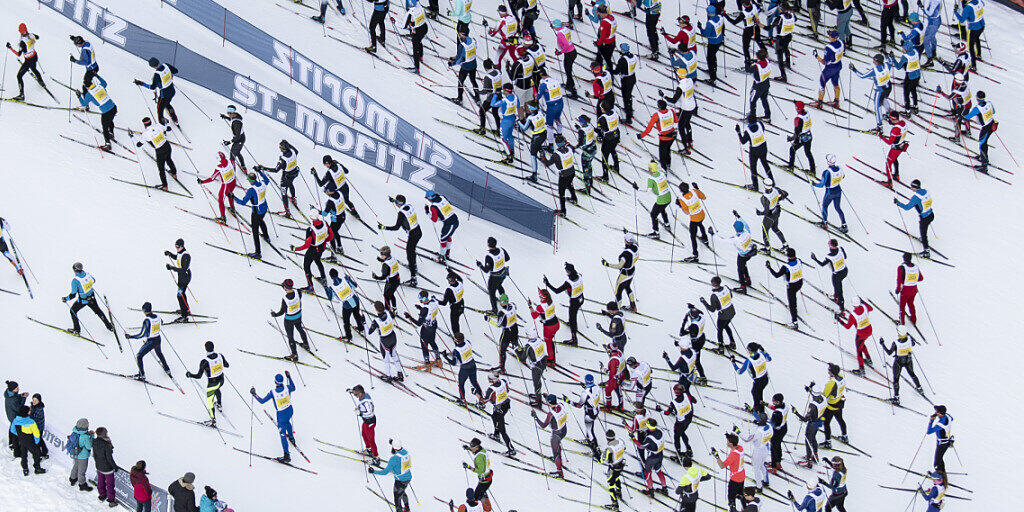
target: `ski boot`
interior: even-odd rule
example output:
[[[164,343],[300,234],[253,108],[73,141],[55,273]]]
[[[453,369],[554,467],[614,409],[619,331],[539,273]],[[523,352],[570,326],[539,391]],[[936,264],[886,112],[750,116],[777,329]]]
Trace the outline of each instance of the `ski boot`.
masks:
[[[417,286],[417,277],[413,276],[408,279],[402,283],[403,285],[410,286],[414,287]]]
[[[865,371],[864,368],[856,368],[858,369],[851,370],[850,373],[856,375],[861,376],[865,375]]]
[[[685,262],[695,263],[698,262],[698,256],[691,256],[683,259],[684,263]]]
[[[25,99],[25,97],[23,93],[19,93],[18,95],[11,98],[9,99],[12,101],[24,101]]]
[[[848,436],[844,434],[842,435],[836,436],[836,439],[841,442],[845,444],[849,444]]]
[[[298,358],[297,354],[291,354],[283,357],[284,360],[292,362],[297,362]]]
[[[517,452],[514,447],[509,447],[509,449],[504,452],[504,455],[511,457],[512,457],[516,456]]]
[[[214,417],[210,419],[202,422],[202,424],[213,428],[216,428],[216,421]]]
[[[661,239],[660,238],[660,234],[659,231],[653,231],[643,236],[657,240]]]
[[[899,396],[895,396],[886,400],[888,402],[893,405],[898,406],[900,405],[900,400]]]
[[[252,253],[247,253],[247,257],[258,260],[262,260],[262,257],[260,252],[250,252]]]
[[[487,434],[487,437],[495,441],[499,441],[499,434],[496,432],[492,433]]]
[[[848,233],[848,227],[846,224],[842,224],[839,228],[839,230],[840,232],[845,234]]]
[[[279,462],[287,464],[291,462],[290,454],[286,453],[286,454],[280,457],[275,457],[277,458],[273,459]]]
[[[399,372],[395,380],[396,380],[399,382],[403,382],[404,380],[404,373],[400,372]]]
[[[920,255],[921,257],[926,258],[930,258],[930,250],[926,249],[920,253]]]
[[[68,328],[63,330],[66,332],[73,335],[80,336],[80,330],[78,329],[72,328]]]
[[[819,444],[820,449],[821,448],[826,449],[831,449],[832,445],[831,440],[826,440]]]

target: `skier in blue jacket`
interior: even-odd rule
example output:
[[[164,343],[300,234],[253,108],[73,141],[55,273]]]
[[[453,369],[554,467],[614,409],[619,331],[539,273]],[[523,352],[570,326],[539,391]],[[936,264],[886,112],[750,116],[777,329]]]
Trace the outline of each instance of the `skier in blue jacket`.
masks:
[[[290,454],[288,444],[296,445],[291,420],[293,413],[293,409],[290,399],[290,395],[296,388],[289,372],[285,371],[284,377],[280,374],[275,374],[275,387],[261,398],[256,392],[255,387],[250,387],[250,393],[261,404],[273,400],[276,411],[276,421],[279,431],[284,455],[275,459],[281,462],[290,463]],[[287,377],[287,386],[284,382]]]
[[[500,128],[500,136],[508,155],[502,162],[509,163],[514,162],[514,129],[518,115],[519,103],[518,97],[513,93],[513,86],[510,82],[503,85],[503,96],[497,95],[493,95],[489,106],[497,108],[501,117]]]
[[[395,507],[395,512],[410,512],[409,500],[405,490],[411,483],[412,478],[411,467],[411,458],[398,439],[393,438],[388,440],[391,445],[392,455],[389,460],[387,465],[381,470],[376,470],[371,466],[367,467],[368,473],[376,475],[383,475],[394,474],[394,482],[393,495]]]
[[[92,82],[92,78],[97,76],[99,67],[95,58],[95,54],[92,46],[90,42],[85,41],[83,37],[76,35],[71,35],[70,39],[79,51],[79,55],[77,58],[73,55],[70,56],[70,62],[85,67],[85,72],[83,76],[83,87],[87,86]]]
[[[928,236],[928,227],[934,219],[934,213],[932,207],[932,198],[926,189],[922,188],[920,180],[913,179],[910,186],[914,193],[906,203],[901,203],[897,198],[893,198],[893,202],[902,209],[908,211],[912,209],[916,210],[919,215],[919,234],[923,247],[923,251],[921,255],[926,258],[930,256]]]
[[[105,88],[107,83],[103,78],[97,75],[95,83],[90,77],[90,81],[83,86],[82,91],[74,90],[75,94],[79,101],[81,106],[87,109],[90,104],[94,104],[98,106],[101,114],[101,131],[104,137],[105,143],[98,148],[106,151],[110,151],[111,147],[110,143],[115,140],[114,133],[114,125],[113,120],[117,113],[117,109],[116,105],[109,95]]]
[[[264,218],[268,211],[266,196],[267,189],[270,183],[269,178],[260,167],[246,175],[250,185],[243,198],[235,197],[235,202],[240,206],[252,203],[252,210],[250,220],[250,227],[253,236],[254,250],[249,256],[256,259],[261,259],[260,231],[269,244],[269,233]]]
[[[817,479],[813,477],[807,480],[806,485],[808,491],[802,501],[798,503],[795,499],[791,490],[787,491],[787,495],[797,512],[815,512],[823,510],[826,497],[823,490],[818,484]]]
[[[129,339],[145,339],[144,344],[140,348],[137,354],[136,359],[139,373],[131,377],[145,381],[145,372],[143,358],[149,351],[155,351],[156,355],[166,374],[171,377],[170,369],[162,352],[161,348],[162,334],[162,321],[152,310],[152,306],[150,302],[145,302],[142,306],[142,310],[145,316],[141,327],[137,334],[125,336]]]
[[[148,61],[149,66],[155,70],[149,84],[137,79],[133,82],[139,86],[144,86],[157,92],[157,117],[160,125],[167,125],[164,115],[164,111],[166,110],[174,124],[178,124],[176,113],[171,103],[176,91],[173,82],[173,77],[178,73],[178,69],[169,63],[162,63],[155,57],[151,57]]]
[[[89,274],[85,272],[82,264],[78,262],[73,264],[74,275],[71,282],[71,293],[61,299],[65,303],[74,298],[76,299],[70,309],[73,327],[66,332],[79,336],[80,330],[80,324],[77,315],[78,311],[88,306],[104,323],[104,324],[109,331],[113,332],[114,328],[113,324],[107,319],[104,313],[100,310],[93,287],[95,283],[95,279]]]
[[[842,190],[841,183],[844,177],[844,173],[840,167],[836,164],[837,159],[835,155],[830,153],[826,155],[827,166],[818,182],[811,184],[816,188],[825,188],[825,193],[822,199],[821,214],[822,220],[816,224],[824,228],[828,228],[827,209],[831,203],[834,207],[840,218],[841,224],[839,230],[845,234],[848,230],[844,213],[841,208]]]
[[[981,55],[981,40],[982,34],[985,28],[984,11],[985,4],[983,0],[969,0],[960,10],[954,5],[954,14],[960,26],[960,37],[967,40],[971,58],[971,70],[976,71],[976,63],[979,59]]]

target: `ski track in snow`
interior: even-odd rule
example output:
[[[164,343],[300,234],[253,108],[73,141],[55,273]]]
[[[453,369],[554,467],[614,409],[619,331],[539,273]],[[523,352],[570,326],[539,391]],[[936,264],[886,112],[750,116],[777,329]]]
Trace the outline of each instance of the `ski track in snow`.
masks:
[[[365,361],[366,353],[312,334],[320,355],[333,366],[327,372],[301,367],[303,385],[294,366],[238,353],[237,348],[282,355],[286,346],[263,317],[280,303],[280,290],[254,278],[301,280],[301,272],[289,263],[283,271],[209,248],[203,241],[243,250],[240,234],[178,211],[174,205],[211,216],[182,149],[172,150],[182,180],[197,196],[188,200],[117,183],[108,176],[139,182],[139,166],[60,140],[56,132],[91,141],[95,133],[63,112],[43,111],[6,102],[0,104],[0,154],[5,155],[0,206],[40,283],[32,282],[36,300],[0,294],[0,322],[5,332],[0,374],[45,397],[48,424],[70,427],[79,416],[109,428],[120,466],[147,459],[153,483],[164,487],[187,470],[197,473],[197,488],[211,484],[235,510],[315,510],[340,498],[362,510],[382,510],[380,499],[365,491],[362,465],[319,452],[313,437],[358,448],[356,424],[345,389],[367,379],[343,360]],[[915,349],[920,366],[955,419],[956,448],[970,475],[952,480],[975,491],[973,502],[947,501],[946,510],[994,510],[1010,488],[1004,468],[1021,456],[1015,425],[1021,419],[1004,395],[1024,385],[1017,366],[1024,352],[1011,336],[1024,328],[1019,312],[1021,279],[1016,270],[1022,213],[1017,191],[931,154],[942,139],[911,124],[910,151],[901,158],[903,179],[920,178],[936,200],[933,245],[949,256],[956,270],[923,262],[922,295],[944,345],[940,348],[919,304],[919,326],[930,342]],[[155,410],[198,420],[206,413],[167,342],[163,351],[186,395],[152,388],[152,408],[141,385],[85,370],[87,366],[131,374],[138,343],[126,343],[123,355],[92,313],[83,312],[83,325],[105,346],[107,361],[92,345],[26,321],[25,314],[62,326],[70,322],[64,304],[73,261],[82,261],[124,326],[139,325],[140,315],[127,309],[148,300],[162,310],[174,306],[174,289],[161,254],[183,236],[193,257],[193,310],[220,318],[211,325],[166,327],[167,338],[192,372],[203,355],[202,342],[212,339],[231,364],[227,375],[243,393],[250,385],[265,393],[275,373],[290,369],[299,389],[294,393],[296,436],[318,477],[297,471],[235,452],[212,431],[160,417]],[[609,191],[617,207],[595,204],[596,216],[569,210],[586,229],[560,222],[558,250],[463,215],[453,255],[469,265],[482,255],[485,237],[493,234],[511,253],[512,278],[532,299],[544,273],[557,285],[567,260],[583,272],[587,297],[605,301],[613,274],[599,266],[599,258],[616,259],[622,237],[601,225],[650,225],[642,205],[634,217],[632,193]],[[319,26],[265,2],[228,0],[228,8],[336,72],[452,148],[487,154],[461,131],[433,122],[433,116],[459,123],[455,107],[413,85],[409,76],[323,37]],[[435,507],[432,495],[459,500],[463,493],[461,440],[477,435],[447,421],[445,415],[487,430],[491,423],[425,395],[426,403],[376,382],[377,444],[386,454],[388,437],[400,437],[414,459],[414,509]],[[845,414],[852,442],[874,457],[848,457],[850,504],[859,509],[892,510],[907,506],[910,496],[876,487],[899,484],[904,475],[886,464],[907,465],[927,425],[921,417],[848,393]],[[843,187],[869,233],[844,203],[851,235],[871,249],[868,253],[848,243],[847,301],[862,295],[894,313],[890,298],[899,256],[870,242],[906,247],[908,242],[882,220],[901,225],[889,192],[849,171]],[[807,352],[854,367],[833,348],[741,313],[744,308],[779,320],[784,308],[738,297],[737,327],[744,342],[760,341],[774,357],[767,395],[782,391],[790,404],[802,407],[807,381],[825,382],[825,369]],[[666,320],[646,327],[627,324],[628,352],[659,367],[687,304],[709,291],[686,277],[710,278],[692,266],[642,262],[635,282],[641,310]],[[157,1],[104,0],[111,11],[312,105],[321,100],[272,69]],[[991,2],[985,38],[1005,72],[980,64],[1001,86],[975,76],[970,82],[996,105],[1002,139],[1023,159],[1016,109],[1022,106],[1020,39],[1024,18]],[[713,133],[695,127],[696,146],[715,160],[713,172],[690,165],[690,178],[675,158],[677,178],[700,182],[713,222],[727,232],[733,207],[757,230],[754,202],[747,193],[700,179],[698,173],[735,182],[745,181],[729,120],[707,111],[723,107],[699,102],[702,113],[726,127]],[[6,455],[0,461],[0,510],[97,510],[104,507],[67,486],[63,468],[48,460],[49,474],[24,478]],[[37,47],[48,84],[60,100],[68,97],[48,77],[67,82],[68,34],[82,32],[47,9],[19,0],[0,15],[5,37],[13,41],[20,20],[42,36]],[[587,500],[587,490],[552,480],[547,493],[542,477],[505,468],[496,454],[493,493],[503,510],[585,509],[556,497],[561,494]],[[151,102],[130,83],[152,75],[145,62],[92,38],[109,92],[118,105],[117,125],[138,128]],[[190,153],[204,179],[210,174],[227,127],[207,120],[181,95],[182,90],[213,116],[229,101],[179,80],[174,106],[196,149]],[[819,169],[828,151],[853,164],[853,155],[883,167],[886,147],[876,138],[827,126],[832,115],[812,109]],[[282,137],[296,144],[305,177],[324,152],[255,112],[244,112],[249,149],[259,163],[272,166]],[[418,209],[423,202],[420,189],[347,161],[352,180],[387,225],[395,215],[384,195],[405,194]],[[786,214],[781,227],[802,258],[825,252],[824,233]],[[801,301],[800,309],[818,334],[853,350],[853,333],[837,328],[823,308]],[[275,428],[259,410],[252,450],[274,456],[281,452]],[[795,177],[776,171],[778,185],[790,191],[797,211],[816,206],[817,196]],[[360,243],[345,242],[346,251],[374,267],[372,245],[382,242],[356,223],[348,222]],[[513,438],[534,447],[537,439],[525,406],[514,404],[509,431]],[[231,388],[223,388],[225,411],[238,432],[248,436],[248,411]],[[698,405],[697,412],[723,426],[701,431],[709,444],[724,448],[721,431],[739,420]],[[690,250],[641,239],[641,258],[683,258]],[[317,330],[336,332],[336,323],[307,298],[303,323]],[[709,377],[736,388],[727,361],[707,353],[702,359]],[[474,346],[488,362],[497,358],[479,316],[471,312]],[[749,400],[749,377],[738,376],[738,393],[702,389],[700,393],[737,404]],[[559,359],[596,366],[600,354],[560,347]],[[350,42],[364,43],[365,32],[331,13],[327,15]],[[767,275],[760,257],[749,266],[753,279],[784,295],[781,284]],[[793,107],[783,100],[771,104],[775,124],[788,131]],[[1018,171],[997,139],[989,145],[994,164]],[[18,277],[5,264],[0,271],[0,287],[25,293]],[[435,25],[443,56],[453,55],[452,28]],[[847,386],[883,397],[885,389],[848,374]],[[904,384],[903,405],[928,413],[931,407]],[[410,371],[407,380],[454,391],[451,383]],[[818,68],[809,55],[794,55],[796,69],[816,79]],[[713,464],[694,425],[689,432],[699,462]],[[931,463],[933,439],[925,439],[913,468],[924,469]],[[894,338],[892,323],[875,313],[875,337]],[[280,248],[290,243],[290,233],[277,218],[271,232]],[[725,485],[701,485],[702,497],[724,502]],[[17,65],[9,54],[4,96],[13,95]],[[718,246],[722,272],[736,276],[730,249]],[[824,289],[831,289],[827,275],[807,267],[805,277]],[[711,98],[741,111],[743,99],[715,91]],[[145,363],[154,382],[170,386],[150,354]],[[567,453],[567,467],[589,472],[591,464],[581,456]],[[467,304],[482,307],[487,298],[467,282]],[[438,282],[444,276],[437,265],[421,260],[421,271]],[[587,336],[603,341],[588,313],[580,322]],[[661,25],[671,27],[678,6],[666,1]],[[433,228],[425,224],[422,247],[438,249]],[[526,302],[510,282],[505,289],[525,316]],[[853,79],[854,99],[865,103],[866,80]],[[552,36],[542,12],[537,28],[550,50]],[[419,350],[400,345],[405,363],[418,364]],[[495,0],[477,0],[473,11],[494,14]],[[921,92],[950,80],[926,73]],[[802,495],[802,489],[774,478],[772,488]],[[547,13],[564,19],[565,2],[549,2]],[[668,382],[658,381],[653,396],[661,401],[669,396]],[[355,195],[353,199],[368,224],[378,220]],[[147,182],[156,180],[155,165],[140,158]],[[619,17],[619,33],[634,37],[633,22]],[[25,80],[28,95],[48,101],[31,79]],[[771,151],[785,152],[784,138],[770,135]],[[635,125],[650,115],[637,96]],[[519,187],[549,205],[552,197],[529,187]],[[950,471],[963,471],[951,450],[945,458]],[[636,181],[629,158],[623,158],[623,175]],[[314,201],[299,180],[300,205]],[[381,295],[374,283],[359,283],[372,298]],[[884,359],[874,340],[869,346],[877,366]],[[922,94],[921,111],[926,123],[931,100]],[[361,22],[361,8],[349,4],[351,20]],[[589,43],[594,32],[583,24],[576,29]],[[804,477],[813,475],[784,461],[786,469]],[[253,492],[256,483],[273,485],[274,492]],[[605,503],[606,494],[595,486],[594,503]],[[579,57],[576,71],[585,77],[586,57]],[[904,213],[903,220],[916,232],[916,217]],[[680,469],[669,462],[668,472],[676,482]],[[74,67],[71,81],[80,84],[81,67]],[[853,126],[869,127],[873,119],[867,115]],[[638,94],[655,95],[652,87],[641,84]],[[569,436],[580,437],[579,428],[570,420]],[[636,198],[650,206],[653,197],[640,192]],[[647,162],[632,156],[641,176]],[[730,30],[730,46],[735,49],[740,37]],[[247,450],[249,440],[226,439]],[[792,94],[773,82],[772,93]],[[271,192],[271,207],[280,207],[280,198]],[[390,496],[390,477],[379,481]],[[553,385],[562,394],[579,388]],[[737,67],[731,55],[720,67]],[[727,79],[742,88],[731,68]],[[634,492],[633,505],[648,509]],[[891,97],[903,99],[899,85]]]

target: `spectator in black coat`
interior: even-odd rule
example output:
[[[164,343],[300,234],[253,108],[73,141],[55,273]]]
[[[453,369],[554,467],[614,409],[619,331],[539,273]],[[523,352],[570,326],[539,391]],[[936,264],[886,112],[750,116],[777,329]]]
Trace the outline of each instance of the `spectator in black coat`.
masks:
[[[168,487],[168,492],[174,501],[173,512],[199,512],[195,500],[194,484],[195,476],[192,472],[187,472],[180,478],[171,483]]]
[[[34,420],[42,437],[41,438],[39,444],[40,453],[44,459],[48,458],[48,448],[45,442],[45,414],[44,410],[45,406],[39,393],[35,393],[32,397],[30,409],[30,418]]]
[[[100,501],[106,500],[111,508],[117,506],[115,490],[115,473],[118,466],[114,460],[112,455],[113,447],[105,427],[100,427],[95,430],[96,437],[93,442],[93,455],[97,472],[97,487]]]
[[[13,381],[6,381],[7,390],[4,393],[4,399],[5,411],[8,419],[9,425],[13,422],[19,410],[25,404],[28,393],[19,393],[19,387],[17,382]],[[19,444],[17,441],[17,436],[9,431],[9,447],[14,453],[14,457],[20,457],[20,452]]]

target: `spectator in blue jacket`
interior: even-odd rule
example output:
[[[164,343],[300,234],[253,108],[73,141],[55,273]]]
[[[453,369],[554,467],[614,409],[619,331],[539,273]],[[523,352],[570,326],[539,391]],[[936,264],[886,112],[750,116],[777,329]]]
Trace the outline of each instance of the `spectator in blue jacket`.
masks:
[[[33,458],[33,465],[35,474],[41,474],[47,471],[39,466],[42,458],[40,449],[41,437],[40,430],[35,422],[30,416],[30,406],[24,405],[19,408],[17,415],[11,424],[10,432],[16,435],[17,439],[23,472],[25,476],[29,476],[28,463],[28,457],[30,453]]]
[[[77,482],[80,490],[88,492],[93,489],[89,484],[86,476],[93,445],[93,433],[89,428],[89,423],[86,418],[82,418],[77,421],[74,429],[69,437],[69,441],[74,437],[74,442],[69,442],[66,450],[67,450],[72,459],[72,466],[69,478],[70,485],[74,486]]]

